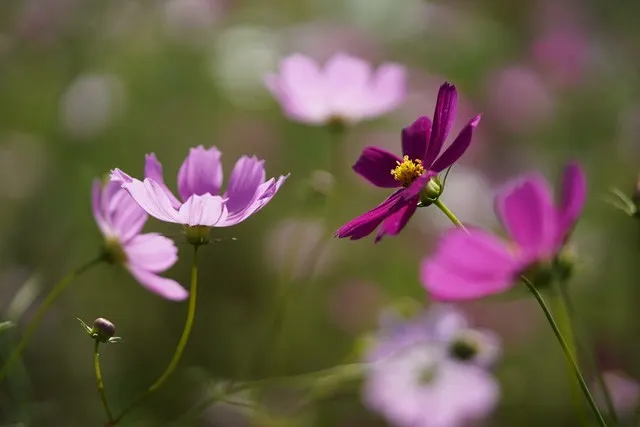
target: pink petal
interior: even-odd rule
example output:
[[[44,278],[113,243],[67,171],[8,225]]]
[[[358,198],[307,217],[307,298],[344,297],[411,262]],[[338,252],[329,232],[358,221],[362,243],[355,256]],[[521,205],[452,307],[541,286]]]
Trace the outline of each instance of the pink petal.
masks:
[[[368,87],[372,72],[371,66],[366,62],[358,58],[342,53],[337,53],[331,58],[327,62],[324,69],[325,78],[328,86],[326,90],[330,100],[330,107],[332,112],[336,115],[356,119],[361,119],[369,108]]]
[[[431,165],[435,160],[441,151],[445,141],[456,117],[457,105],[457,91],[453,84],[446,82],[440,87],[434,114],[431,136],[424,162],[425,165]]]
[[[379,230],[375,239],[376,244],[386,235],[395,236],[401,232],[415,212],[417,208],[418,198],[416,197],[399,210],[384,220]]]
[[[139,234],[144,226],[148,218],[147,214],[131,196],[124,189],[120,189],[119,194],[118,203],[113,212],[111,219],[113,228],[119,236],[121,242],[125,243],[135,236]]]
[[[371,103],[367,117],[375,117],[386,113],[396,108],[403,102],[406,97],[406,69],[401,65],[390,63],[380,65],[373,78],[373,84],[370,90],[369,98]]]
[[[225,200],[221,197],[208,194],[202,195],[192,195],[181,207],[178,214],[179,218],[179,223],[191,226],[205,226],[212,227],[219,223],[225,221],[228,213],[225,204]]]
[[[411,160],[423,160],[426,155],[428,142],[429,142],[431,131],[431,120],[425,116],[421,116],[408,127],[403,128],[402,133],[402,147],[403,155],[408,155]],[[423,163],[424,168],[429,168],[430,163]]]
[[[122,186],[133,198],[148,214],[163,221],[175,223],[180,223],[178,213],[172,206],[167,194],[161,186],[148,178],[142,182],[131,177],[118,169],[114,169],[111,174],[112,181],[120,182]]]
[[[187,157],[179,169],[178,178],[178,190],[181,197],[186,201],[191,195],[203,195],[208,193],[212,195],[218,195],[222,183],[223,175],[222,166],[220,162],[221,153],[214,145],[207,150],[201,145],[197,147],[191,148]]]
[[[129,265],[155,273],[163,272],[175,264],[178,258],[178,252],[177,248],[172,240],[157,233],[149,233],[136,236],[127,243],[124,247]]]
[[[181,203],[166,185],[164,180],[162,164],[158,160],[154,153],[150,153],[145,156],[145,178],[149,178],[159,184],[167,193],[173,207],[176,209],[180,208]]]
[[[526,252],[536,257],[546,257],[552,255],[557,249],[557,213],[553,204],[551,192],[545,179],[540,174],[532,173],[508,184],[498,195],[496,199],[496,210],[503,224],[515,242]]]
[[[448,232],[440,241],[436,252],[433,256],[423,260],[420,273],[422,284],[431,296],[439,300],[447,300],[452,301],[474,299],[502,292],[510,288],[523,265],[523,260],[512,256],[503,242],[494,236],[481,230],[471,230],[467,231],[455,229]]]
[[[286,112],[300,121],[317,124],[325,122],[331,114],[326,92],[326,86],[324,78],[317,64],[312,59],[295,53],[282,61],[280,76],[280,93],[286,95],[286,102],[283,106]]]
[[[477,115],[465,126],[453,142],[442,155],[440,155],[430,168],[432,170],[439,173],[455,163],[465,152],[471,143],[473,132],[479,123],[482,115]]]
[[[103,183],[98,179],[94,179],[92,186],[92,197],[91,201],[92,211],[94,218],[102,234],[107,237],[110,235],[111,231],[105,219],[101,208],[102,204],[102,199]]]
[[[219,222],[215,227],[225,227],[235,225],[243,221],[260,210],[273,198],[289,175],[288,173],[286,176],[281,176],[276,180],[273,178],[259,186],[256,191],[253,199],[244,210],[238,211],[231,215],[231,214],[224,220]]]
[[[354,171],[376,186],[384,188],[395,188],[400,186],[400,183],[393,178],[391,171],[397,166],[401,159],[387,151],[377,147],[366,147],[353,167]]]
[[[344,238],[348,237],[352,240],[357,240],[367,236],[377,228],[384,220],[397,211],[405,206],[407,202],[404,198],[405,189],[403,188],[398,190],[378,206],[362,215],[350,221],[344,225],[336,232],[335,236],[339,238]]]
[[[166,299],[176,301],[180,301],[185,300],[188,296],[188,291],[183,288],[179,283],[173,280],[159,276],[142,268],[132,266],[128,266],[128,269],[134,278],[143,286],[152,292],[157,294]]]
[[[586,176],[584,170],[576,163],[570,163],[565,167],[562,185],[561,206],[560,212],[559,239],[564,240],[573,227],[583,209],[587,195],[587,189]]]
[[[245,210],[254,199],[258,187],[265,182],[265,177],[264,160],[259,160],[255,157],[242,156],[236,163],[233,169],[225,195],[228,200],[226,205],[230,215]]]

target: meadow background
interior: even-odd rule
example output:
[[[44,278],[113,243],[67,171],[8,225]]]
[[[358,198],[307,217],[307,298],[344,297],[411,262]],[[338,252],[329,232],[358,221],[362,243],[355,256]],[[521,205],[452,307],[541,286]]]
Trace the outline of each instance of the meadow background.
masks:
[[[219,241],[200,249],[200,293],[194,330],[181,365],[171,381],[121,426],[157,426],[180,415],[203,397],[210,382],[220,378],[245,379],[300,373],[332,366],[353,358],[363,335],[375,331],[381,309],[393,304],[429,303],[418,279],[418,262],[432,250],[440,231],[451,226],[437,209],[421,209],[401,235],[374,245],[372,241],[324,240],[327,233],[380,202],[388,194],[369,185],[349,169],[365,145],[379,145],[398,152],[401,129],[420,115],[431,116],[438,87],[446,79],[456,84],[461,95],[457,129],[476,112],[484,113],[470,150],[450,173],[443,199],[464,222],[497,228],[492,208],[493,192],[512,175],[537,168],[554,180],[567,158],[579,159],[589,173],[589,200],[574,237],[581,264],[570,286],[582,323],[594,342],[600,367],[640,379],[640,264],[638,260],[640,224],[602,200],[612,186],[632,195],[640,165],[640,25],[640,2],[628,0],[541,0],[516,2],[504,0],[243,0],[3,0],[0,6],[0,317],[25,325],[40,297],[62,276],[98,253],[102,240],[89,209],[91,181],[116,167],[141,177],[145,153],[154,152],[163,163],[167,184],[174,189],[176,172],[192,145],[218,146],[226,173],[242,153],[266,159],[267,176],[292,175],[268,207],[237,227],[213,230]],[[168,302],[142,288],[124,270],[102,265],[81,277],[50,311],[19,365],[0,390],[0,426],[96,427],[105,421],[94,384],[91,343],[75,319],[110,318],[125,344],[102,349],[103,374],[112,405],[119,409],[145,388],[168,363],[183,325],[187,303]],[[336,155],[332,153],[328,129],[289,122],[263,85],[264,74],[275,71],[281,58],[299,52],[322,61],[341,50],[376,63],[395,61],[409,69],[409,94],[402,106],[386,116],[349,128]],[[518,293],[461,305],[477,325],[493,329],[505,340],[504,359],[496,366],[504,397],[486,426],[573,426],[576,422],[563,355],[533,299]],[[276,404],[271,422],[257,421],[237,410],[216,406],[188,426],[383,426],[385,422],[362,407],[357,383],[295,414]],[[192,253],[177,227],[151,219],[145,227],[176,238],[182,258],[168,274],[187,287]],[[285,303],[287,314],[271,350],[258,352],[257,345],[270,327],[274,308]],[[15,330],[0,337],[0,358],[5,358],[18,336]]]

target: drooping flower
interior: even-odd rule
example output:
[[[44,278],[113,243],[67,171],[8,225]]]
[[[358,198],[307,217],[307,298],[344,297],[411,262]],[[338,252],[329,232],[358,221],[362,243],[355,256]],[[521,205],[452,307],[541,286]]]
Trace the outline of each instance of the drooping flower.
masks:
[[[361,59],[342,53],[336,53],[325,65],[322,70],[312,58],[297,54],[292,55],[281,61],[279,74],[268,75],[265,80],[266,86],[280,104],[285,114],[291,119],[305,123],[321,125],[335,122],[352,124],[367,119],[371,119],[393,110],[403,101],[406,95],[406,73],[404,67],[393,63],[383,64],[374,72],[370,64]]]
[[[145,180],[141,181],[133,178],[118,169],[114,170],[111,175],[113,180],[120,182],[122,186],[148,214],[163,221],[182,224],[192,229],[233,226],[243,221],[265,206],[274,196],[288,175],[266,181],[265,176],[264,161],[254,157],[242,156],[235,164],[225,192],[220,196],[223,175],[220,161],[221,153],[214,145],[207,150],[201,145],[190,150],[178,173],[178,187],[179,199],[169,190],[164,181],[162,167],[154,154],[147,154],[145,164]]]
[[[411,125],[402,130],[402,158],[378,147],[366,147],[358,160],[353,167],[354,171],[376,186],[383,188],[399,188],[393,194],[377,207],[343,225],[336,233],[336,237],[343,238],[348,237],[352,240],[360,239],[368,235],[381,225],[375,240],[377,242],[385,235],[397,235],[405,226],[416,210],[420,202],[426,205],[439,196],[441,189],[439,182],[431,179],[457,161],[469,147],[475,127],[479,124],[481,116],[477,115],[471,119],[448,148],[441,154],[443,146],[456,116],[457,94],[455,86],[447,82],[440,87],[436,104],[433,124],[427,116],[420,117]]]
[[[177,260],[177,249],[172,240],[156,233],[140,234],[148,216],[126,191],[122,189],[119,183],[109,182],[104,185],[99,180],[95,180],[92,189],[92,208],[94,217],[99,228],[105,239],[105,254],[110,262],[123,265],[142,286],[166,299],[179,301],[185,299],[189,293],[176,281],[159,276],[158,273],[165,271],[175,264]]]
[[[442,306],[428,311],[425,315],[404,324],[399,324],[383,333],[368,355],[370,366],[364,385],[363,399],[367,407],[385,417],[391,424],[401,427],[456,427],[488,416],[498,403],[500,393],[498,384],[483,364],[473,362],[474,358],[462,357],[453,351],[460,335],[472,330],[467,328],[464,316],[452,308]],[[479,332],[478,337],[485,336]]]
[[[549,265],[557,260],[582,210],[586,197],[586,179],[583,170],[576,164],[572,163],[565,168],[560,206],[554,206],[552,193],[544,177],[537,173],[531,173],[508,184],[496,197],[496,211],[512,240],[507,242],[485,231],[474,229],[467,230],[453,229],[442,238],[434,256],[424,259],[421,268],[421,278],[423,285],[433,297],[442,300],[460,300],[473,299],[502,292],[510,288],[517,280],[519,275],[528,272],[533,272]]]

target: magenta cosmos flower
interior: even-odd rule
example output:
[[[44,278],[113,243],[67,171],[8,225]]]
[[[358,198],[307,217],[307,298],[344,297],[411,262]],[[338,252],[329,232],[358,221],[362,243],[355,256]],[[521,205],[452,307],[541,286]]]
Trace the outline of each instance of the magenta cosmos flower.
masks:
[[[169,300],[183,300],[188,296],[188,292],[176,281],[156,275],[172,267],[177,260],[177,249],[172,240],[156,233],[140,234],[148,216],[119,184],[114,182],[109,182],[104,185],[99,180],[95,180],[92,189],[92,208],[94,217],[98,226],[106,241],[105,248],[105,253],[111,263],[121,264],[147,289]]]
[[[454,229],[447,233],[440,242],[435,255],[424,260],[421,267],[421,277],[423,285],[434,298],[441,300],[458,300],[473,299],[505,291],[517,281],[519,275],[538,267],[544,267],[556,260],[580,214],[586,198],[586,179],[583,170],[576,164],[569,164],[564,171],[560,207],[554,206],[552,193],[544,177],[537,173],[528,174],[507,185],[496,197],[496,211],[512,241],[507,242],[487,232],[477,229],[464,230]]]
[[[362,120],[374,118],[393,110],[403,101],[406,95],[406,71],[401,65],[389,63],[383,64],[374,72],[371,65],[361,59],[342,53],[336,53],[325,65],[322,70],[312,58],[297,54],[292,55],[281,61],[279,74],[268,75],[265,80],[266,86],[280,104],[285,114],[293,120],[311,124],[325,124],[335,121],[353,124]]]
[[[481,116],[477,115],[470,120],[447,149],[441,154],[443,146],[456,116],[457,100],[457,92],[455,86],[445,82],[440,88],[435,109],[433,124],[428,117],[422,116],[402,131],[402,158],[378,147],[366,147],[357,162],[353,167],[354,171],[376,186],[383,188],[399,188],[393,194],[377,207],[345,224],[337,231],[336,236],[340,238],[348,237],[352,240],[360,239],[368,235],[381,225],[375,240],[377,242],[385,235],[397,235],[405,226],[416,210],[422,198],[426,205],[435,192],[437,197],[441,188],[438,182],[432,182],[433,187],[425,187],[430,179],[456,162],[464,153],[470,144],[475,127],[479,124]]]
[[[265,181],[264,161],[253,157],[242,156],[235,164],[225,193],[220,195],[223,175],[220,161],[221,153],[216,147],[205,149],[202,145],[191,149],[189,154],[178,171],[178,191],[180,199],[175,196],[164,183],[162,166],[153,153],[146,156],[144,181],[137,180],[116,168],[112,173],[112,179],[121,183],[122,186],[148,214],[163,221],[181,224],[190,227],[224,227],[238,224],[265,206],[274,196],[287,177],[282,176]]]

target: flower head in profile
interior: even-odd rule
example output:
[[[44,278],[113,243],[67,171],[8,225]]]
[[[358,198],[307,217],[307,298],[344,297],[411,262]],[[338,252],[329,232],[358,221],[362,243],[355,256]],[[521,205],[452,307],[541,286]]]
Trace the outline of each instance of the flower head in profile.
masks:
[[[427,117],[421,117],[402,131],[402,158],[378,147],[366,147],[353,167],[354,171],[374,185],[383,188],[397,188],[395,192],[380,205],[343,225],[335,235],[340,238],[360,239],[367,236],[380,226],[375,241],[378,242],[384,235],[397,235],[406,225],[420,203],[427,205],[439,197],[442,188],[436,175],[455,163],[469,147],[473,132],[480,121],[480,115],[473,117],[466,125],[447,149],[441,153],[446,139],[455,119],[457,106],[457,92],[455,86],[447,82],[440,87],[433,122]]]
[[[422,262],[421,277],[423,285],[433,297],[442,300],[458,300],[473,299],[506,291],[517,281],[519,275],[544,271],[558,261],[562,250],[582,210],[586,197],[586,178],[582,169],[576,164],[571,163],[565,168],[561,196],[560,206],[554,205],[552,193],[544,177],[537,173],[532,173],[510,182],[496,197],[496,211],[511,238],[511,242],[507,242],[487,232],[477,229],[464,230],[458,229],[451,230],[441,240],[435,254]]]
[[[177,249],[172,240],[156,233],[141,234],[142,229],[148,217],[128,193],[122,189],[119,183],[111,182],[104,184],[99,180],[95,180],[92,189],[92,205],[93,215],[99,228],[105,239],[105,255],[110,262],[123,265],[142,286],[155,293],[169,300],[183,300],[188,296],[188,292],[176,281],[157,275],[170,268],[177,260]]]
[[[368,356],[370,368],[365,380],[363,398],[367,407],[383,416],[392,424],[401,427],[457,427],[488,416],[498,403],[500,393],[498,384],[483,363],[489,360],[486,356],[482,363],[475,363],[483,358],[460,357],[452,350],[463,335],[473,330],[468,328],[465,317],[452,307],[440,306],[429,310],[424,316],[404,323],[399,323],[384,331]],[[478,331],[478,337],[490,336]],[[492,339],[491,346],[499,342]],[[478,339],[479,349],[483,339]],[[493,350],[492,356],[498,354]]]
[[[284,112],[291,119],[305,123],[321,125],[335,122],[352,124],[363,120],[377,117],[395,109],[404,99],[406,94],[406,71],[401,65],[389,63],[383,64],[374,72],[370,64],[361,59],[342,53],[336,53],[325,65],[323,69],[311,58],[298,54],[291,55],[281,62],[279,74],[267,75],[265,82],[268,89],[281,105]]]
[[[169,190],[164,181],[162,166],[153,153],[146,156],[144,182],[133,178],[116,168],[111,175],[113,180],[118,182],[148,214],[163,221],[181,224],[187,226],[187,236],[191,240],[192,235],[200,243],[206,243],[206,237],[199,232],[208,232],[210,227],[225,227],[235,225],[243,221],[264,207],[274,196],[287,176],[266,180],[265,176],[264,161],[254,157],[242,156],[236,163],[233,169],[225,192],[221,194],[223,174],[220,160],[221,152],[215,147],[205,149],[202,145],[191,149],[189,154],[178,171],[178,198]]]

